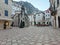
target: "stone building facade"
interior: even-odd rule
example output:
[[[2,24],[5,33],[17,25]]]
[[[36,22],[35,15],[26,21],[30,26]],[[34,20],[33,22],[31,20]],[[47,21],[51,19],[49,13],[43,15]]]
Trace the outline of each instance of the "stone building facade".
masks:
[[[53,23],[54,28],[60,28],[60,0],[49,0],[50,2],[50,7],[51,15],[54,16],[54,25]]]
[[[12,18],[11,20],[12,9],[11,4],[12,6],[12,0],[0,0],[0,29],[6,29],[11,27],[10,24],[11,26]]]
[[[22,27],[23,24],[24,26],[23,27],[29,26],[29,18],[27,14],[26,8],[22,5],[19,5],[16,3],[14,1],[12,7],[14,7],[13,10],[13,20],[14,24],[13,25],[18,27]]]

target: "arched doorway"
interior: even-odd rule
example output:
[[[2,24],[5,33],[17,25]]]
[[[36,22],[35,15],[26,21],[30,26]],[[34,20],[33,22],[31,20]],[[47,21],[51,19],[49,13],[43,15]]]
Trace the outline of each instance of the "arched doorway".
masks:
[[[23,26],[24,28],[25,26],[25,22],[22,22]]]
[[[20,27],[20,28],[24,28],[25,26],[25,22],[21,20]]]
[[[4,29],[5,29],[9,26],[9,22],[7,21],[5,21],[4,24]]]

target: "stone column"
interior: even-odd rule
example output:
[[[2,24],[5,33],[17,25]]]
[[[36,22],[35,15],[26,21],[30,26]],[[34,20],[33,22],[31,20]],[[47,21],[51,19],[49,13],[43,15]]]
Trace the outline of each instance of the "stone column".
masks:
[[[56,28],[60,27],[58,25],[58,14],[56,17]]]

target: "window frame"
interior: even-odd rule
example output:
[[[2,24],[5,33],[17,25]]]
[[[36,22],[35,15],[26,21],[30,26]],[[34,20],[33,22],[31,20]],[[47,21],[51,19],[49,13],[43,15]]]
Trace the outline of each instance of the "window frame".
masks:
[[[57,0],[57,8],[59,5],[59,0]]]
[[[8,4],[8,0],[5,0],[5,4],[9,5]]]
[[[5,10],[5,16],[8,16],[8,10]]]

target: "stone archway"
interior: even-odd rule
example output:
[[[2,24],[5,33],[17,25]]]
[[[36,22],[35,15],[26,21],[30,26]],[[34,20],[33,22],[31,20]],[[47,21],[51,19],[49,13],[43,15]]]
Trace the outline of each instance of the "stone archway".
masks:
[[[25,26],[25,22],[21,20],[20,27],[20,28],[24,28]]]
[[[22,24],[23,22],[23,27],[25,27],[25,22],[23,20]]]
[[[5,21],[4,24],[4,29],[5,29],[9,26],[9,22],[7,21]]]

